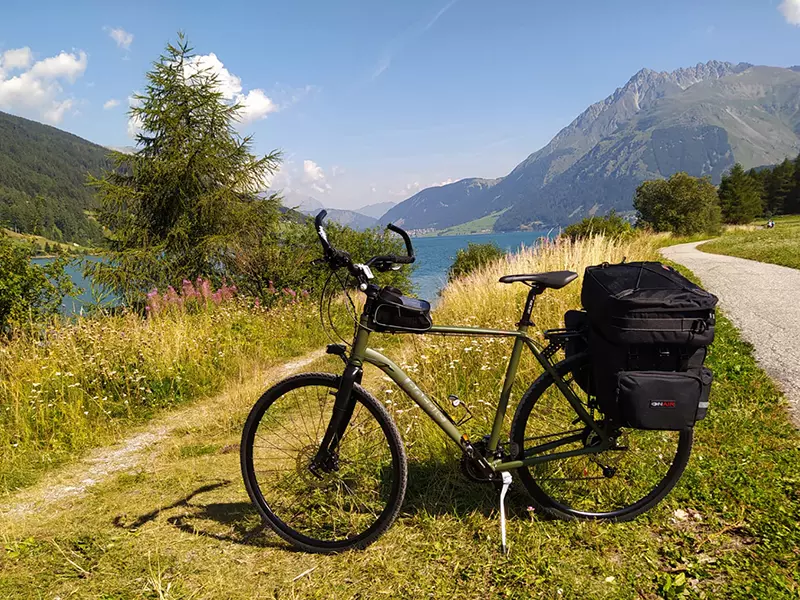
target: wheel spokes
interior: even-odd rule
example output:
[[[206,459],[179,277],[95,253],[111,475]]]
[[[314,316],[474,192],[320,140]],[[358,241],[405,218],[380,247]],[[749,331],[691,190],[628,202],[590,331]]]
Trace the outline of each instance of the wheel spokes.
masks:
[[[393,458],[385,432],[371,411],[360,402],[355,407],[350,423],[337,447],[338,466],[312,473],[309,467],[317,452],[332,412],[335,398],[330,387],[307,386],[295,389],[281,396],[269,407],[257,429],[253,446],[253,464],[260,492],[273,514],[288,527],[300,534],[317,540],[334,541],[349,539],[362,533],[376,522],[385,509],[392,486]]]

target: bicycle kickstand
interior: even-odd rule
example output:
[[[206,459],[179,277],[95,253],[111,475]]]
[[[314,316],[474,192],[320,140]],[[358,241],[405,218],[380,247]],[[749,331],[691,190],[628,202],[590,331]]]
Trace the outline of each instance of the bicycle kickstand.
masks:
[[[500,494],[500,513],[501,535],[501,550],[503,554],[508,554],[507,538],[506,533],[506,522],[505,497],[512,482],[512,477],[509,471],[501,471],[502,482],[502,486]]]

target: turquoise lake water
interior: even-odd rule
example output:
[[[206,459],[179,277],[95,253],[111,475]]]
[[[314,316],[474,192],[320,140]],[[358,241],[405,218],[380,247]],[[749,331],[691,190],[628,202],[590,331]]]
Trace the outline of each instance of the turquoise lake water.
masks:
[[[544,237],[550,237],[557,234],[557,230],[543,231],[515,232],[457,236],[447,236],[420,238],[411,238],[415,250],[417,267],[412,276],[412,280],[420,297],[435,302],[438,293],[447,282],[447,272],[455,257],[458,250],[466,247],[470,242],[479,244],[492,243],[509,252],[519,250],[521,246],[532,246]]]
[[[494,243],[506,251],[516,251],[521,247],[535,245],[540,239],[556,234],[552,230],[548,231],[513,232],[492,234],[412,238],[416,256],[416,268],[412,275],[412,279],[417,295],[434,303],[441,288],[447,283],[447,272],[459,249],[467,247],[468,243]],[[67,267],[67,272],[82,293],[73,298],[66,299],[63,309],[65,314],[78,314],[82,306],[92,301],[90,282],[83,275],[81,264],[72,264]],[[45,258],[33,259],[35,263],[43,264],[52,260]],[[85,260],[97,260],[90,257]]]

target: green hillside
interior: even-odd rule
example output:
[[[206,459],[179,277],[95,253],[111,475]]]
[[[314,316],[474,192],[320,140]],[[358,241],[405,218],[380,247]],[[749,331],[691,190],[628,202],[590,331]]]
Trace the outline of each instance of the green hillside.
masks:
[[[86,186],[87,173],[98,174],[107,166],[107,149],[55,128],[0,112],[0,224],[18,232],[40,235],[53,240],[74,242],[89,246],[102,236],[99,226],[89,219],[86,212],[94,208],[94,192]]]

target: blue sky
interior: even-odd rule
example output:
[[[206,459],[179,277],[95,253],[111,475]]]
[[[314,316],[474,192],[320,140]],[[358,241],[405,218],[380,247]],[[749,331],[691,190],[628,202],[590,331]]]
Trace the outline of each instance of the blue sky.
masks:
[[[236,2],[152,2],[124,3],[3,0],[0,19],[0,110],[47,122],[106,146],[129,146],[128,97],[143,86],[145,72],[178,30],[183,30],[206,63],[224,71],[227,94],[250,105],[249,119],[241,131],[254,134],[256,151],[284,150],[285,163],[275,182],[295,194],[314,195],[327,206],[352,208],[370,203],[404,199],[420,188],[468,176],[495,177],[504,175],[592,103],[606,97],[642,67],[666,71],[712,59],[782,66],[800,64],[800,0],[675,0],[671,2],[623,1],[456,0]]]

